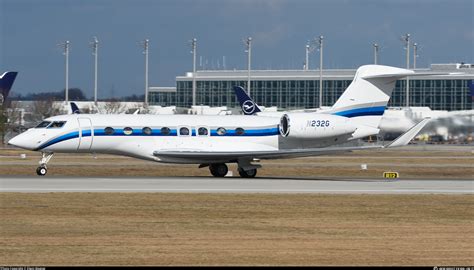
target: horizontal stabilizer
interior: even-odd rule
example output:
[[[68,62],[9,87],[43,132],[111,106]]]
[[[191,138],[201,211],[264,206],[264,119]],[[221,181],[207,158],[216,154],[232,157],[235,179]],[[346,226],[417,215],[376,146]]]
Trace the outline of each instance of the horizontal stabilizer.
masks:
[[[458,72],[415,72],[410,70],[406,70],[408,71],[404,74],[403,73],[397,74],[400,79],[400,76],[410,77],[429,76],[445,76],[462,75],[466,73]],[[392,74],[375,74],[377,75],[371,75],[361,77],[364,79],[387,78],[395,76]]]
[[[408,144],[421,130],[431,119],[430,118],[426,118],[423,120],[415,125],[403,134],[386,146],[384,147],[387,148],[396,147],[400,146],[404,146]]]

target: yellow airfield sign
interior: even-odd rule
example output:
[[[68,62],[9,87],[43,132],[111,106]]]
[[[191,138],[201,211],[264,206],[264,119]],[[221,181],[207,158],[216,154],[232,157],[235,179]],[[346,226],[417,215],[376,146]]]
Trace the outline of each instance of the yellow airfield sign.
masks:
[[[383,175],[384,178],[399,178],[399,173],[397,172],[384,172]]]

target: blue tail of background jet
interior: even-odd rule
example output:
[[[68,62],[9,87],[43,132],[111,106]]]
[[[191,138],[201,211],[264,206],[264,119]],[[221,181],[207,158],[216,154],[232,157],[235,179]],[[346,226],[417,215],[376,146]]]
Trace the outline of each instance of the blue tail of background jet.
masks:
[[[243,112],[246,115],[252,115],[261,111],[257,104],[248,96],[243,87],[239,86],[234,86],[233,88]]]
[[[469,85],[471,96],[471,100],[474,101],[474,80],[471,80],[470,87]]]
[[[81,113],[80,110],[77,105],[73,102],[70,103],[71,109],[72,114],[79,114]]]
[[[6,100],[15,79],[18,73],[19,72],[4,72],[0,77],[0,95],[1,93],[0,101],[3,103],[4,100]]]

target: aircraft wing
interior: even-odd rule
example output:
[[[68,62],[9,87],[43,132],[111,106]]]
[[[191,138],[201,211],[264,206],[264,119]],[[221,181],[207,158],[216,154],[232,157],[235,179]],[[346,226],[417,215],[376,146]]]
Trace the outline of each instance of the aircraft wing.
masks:
[[[177,150],[173,151],[155,151],[154,156],[165,159],[184,159],[208,161],[222,160],[231,161],[241,159],[250,159],[254,158],[259,159],[274,159],[285,158],[304,157],[311,156],[326,155],[357,150],[383,148],[382,144],[377,146],[367,146],[345,147],[333,147],[319,148],[278,150],[272,151],[253,151],[231,152],[193,151],[187,150],[181,151]]]
[[[356,146],[342,147],[309,148],[307,149],[287,149],[264,151],[258,151],[224,152],[192,150],[187,149],[170,151],[166,150],[160,151],[154,151],[153,155],[159,158],[166,160],[180,159],[183,160],[194,160],[214,162],[218,161],[223,162],[228,162],[240,159],[271,159],[288,158],[326,155],[357,150],[378,149],[397,147],[407,145],[429,121],[431,119],[428,118],[421,121],[415,125],[406,132],[387,145]]]

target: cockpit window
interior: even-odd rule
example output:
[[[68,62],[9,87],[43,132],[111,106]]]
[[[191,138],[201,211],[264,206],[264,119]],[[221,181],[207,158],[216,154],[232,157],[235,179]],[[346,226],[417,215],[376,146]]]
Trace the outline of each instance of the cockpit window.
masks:
[[[48,129],[51,128],[61,128],[65,125],[66,121],[54,121],[52,124],[47,127]]]
[[[45,128],[51,124],[51,122],[49,121],[44,121],[40,123],[40,124],[35,127],[36,128]]]

